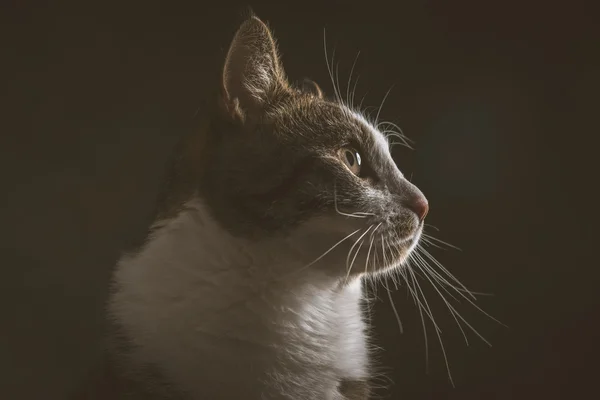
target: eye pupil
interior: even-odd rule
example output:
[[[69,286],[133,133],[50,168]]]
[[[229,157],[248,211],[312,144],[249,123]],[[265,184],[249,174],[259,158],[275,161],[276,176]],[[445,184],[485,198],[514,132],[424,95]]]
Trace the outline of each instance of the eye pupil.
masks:
[[[349,166],[353,167],[355,164],[355,157],[353,153],[351,151],[347,150],[345,153],[347,161]]]

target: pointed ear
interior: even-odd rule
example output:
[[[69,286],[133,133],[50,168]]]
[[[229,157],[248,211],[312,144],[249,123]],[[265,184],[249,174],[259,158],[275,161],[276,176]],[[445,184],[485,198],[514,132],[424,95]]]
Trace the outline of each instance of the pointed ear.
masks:
[[[322,90],[318,84],[310,79],[306,78],[304,78],[302,85],[303,92],[304,91],[310,93],[319,98],[323,98],[324,95]]]
[[[271,96],[279,90],[289,88],[277,51],[275,40],[266,24],[256,17],[252,16],[242,24],[236,33],[228,51],[223,72],[223,96],[226,107],[229,112],[236,114],[243,119],[249,115],[258,113]]]

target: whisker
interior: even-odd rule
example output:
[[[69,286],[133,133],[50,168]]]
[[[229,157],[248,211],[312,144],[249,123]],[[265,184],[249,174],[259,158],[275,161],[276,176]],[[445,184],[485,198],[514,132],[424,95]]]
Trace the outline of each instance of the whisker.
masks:
[[[432,322],[435,328],[441,332],[441,330],[438,325],[434,322],[433,316],[430,312],[430,310],[426,309],[420,301],[416,288],[413,283],[412,289],[405,273],[407,270],[414,279],[414,272],[408,265],[405,267],[400,269],[402,275],[412,295],[416,305],[419,305]]]
[[[461,325],[455,315],[456,311],[448,302],[437,288],[432,280],[428,276],[427,272],[431,271],[425,267],[423,258],[420,255],[416,254],[417,259],[415,263],[417,267],[423,272],[425,277],[431,284],[438,293],[446,305],[459,328],[468,347],[469,344],[468,339]],[[456,300],[456,298],[449,293],[443,286],[441,286],[452,298]],[[417,261],[420,260],[421,262]]]
[[[415,248],[414,256],[420,261],[420,265],[435,279],[435,281],[439,283],[441,288],[456,301],[460,303],[460,300],[455,297],[446,289],[446,286],[458,292],[464,290],[453,285],[449,282],[427,263],[427,262],[417,251],[421,249],[418,245],[416,250]]]
[[[393,131],[400,135],[401,138],[408,141],[412,143],[414,143],[414,141],[404,134],[403,130],[396,124],[390,121],[382,121],[377,123],[378,130],[380,126],[386,126],[391,127],[396,129],[396,131]]]
[[[343,216],[357,218],[365,218],[368,216],[375,216],[375,213],[363,212],[346,213],[339,210],[337,199],[337,194],[336,183],[334,180],[334,206],[336,213]]]
[[[449,243],[439,239],[432,236],[423,232],[421,236],[425,238],[429,241],[434,241],[442,244],[457,250],[461,251],[463,250],[458,247]]]
[[[373,235],[381,225],[383,223],[379,223],[375,229],[373,231],[371,235],[371,237],[369,249],[367,253],[367,256],[365,264],[365,275],[368,271],[368,264],[374,240],[374,235]]]
[[[494,296],[494,294],[475,291],[469,289],[465,289],[461,287],[458,287],[454,285],[445,278],[427,263],[426,260],[423,260],[426,265],[433,276],[438,282],[442,283],[446,286],[458,292],[463,292],[468,294],[473,297],[476,296]],[[422,245],[417,245],[417,249],[423,251]],[[453,298],[458,301],[454,296]]]
[[[351,108],[353,109],[355,108],[354,104],[355,94],[358,82],[360,78],[360,75],[357,75],[357,78],[354,83],[351,95],[350,102]]]
[[[476,300],[475,296],[471,294],[470,290],[465,286],[436,259],[427,250],[420,246],[420,249],[426,257],[434,263],[442,272],[456,283],[474,300]],[[465,297],[460,291],[461,296]]]
[[[364,240],[362,240],[349,266],[348,268],[347,266],[347,273],[346,275],[344,284],[346,284],[348,280],[350,273],[353,267],[355,261],[361,249],[364,242]],[[349,253],[349,255],[352,250],[352,248],[351,248]]]
[[[447,249],[431,241],[426,237],[422,236],[420,241],[425,244],[425,245],[434,247],[442,250],[446,250]]]
[[[388,266],[388,260],[386,256],[385,247],[385,239],[383,235],[383,233],[380,233],[381,246],[382,250],[382,257],[385,265]]]
[[[436,334],[441,347],[444,359],[446,366],[448,377],[452,386],[455,387],[451,372],[447,355],[443,341],[441,337],[441,330],[436,329]],[[430,314],[431,314],[431,310],[429,306],[425,296],[418,282],[413,276],[413,281],[415,282],[417,287]],[[432,319],[433,324],[437,327],[437,323]],[[412,270],[408,271],[412,274]]]
[[[323,37],[324,45],[325,58],[328,72],[331,80],[335,96],[340,103],[342,103],[341,95],[340,94],[335,84],[334,76],[333,75],[333,71],[329,61],[327,47],[326,34],[326,30],[324,27],[324,33]],[[335,48],[334,50],[331,63],[333,63],[335,54]]]
[[[335,79],[338,92],[338,93],[340,92],[339,75],[339,61],[335,66]],[[346,104],[342,101],[344,100],[341,98],[341,92],[340,95],[340,100],[339,100],[341,104]],[[334,48],[333,55],[334,56],[335,54],[335,50]]]
[[[455,286],[440,274],[433,268],[428,264],[426,260],[422,259],[423,261],[423,266],[426,266],[428,270],[436,280],[449,288],[453,289],[454,291],[467,293],[472,296],[493,296],[493,294],[487,293],[478,292],[464,289],[460,287]],[[453,296],[448,292],[444,286],[440,286],[451,296],[458,302],[461,302]],[[422,251],[422,247],[420,245],[416,248]]]
[[[304,270],[315,264],[332,251],[338,246],[346,240],[361,230],[362,229],[357,229],[339,241],[322,254],[313,261],[305,266],[294,272],[299,272]]]
[[[380,233],[381,241],[382,253],[385,266],[389,268],[392,264],[389,260],[387,256],[387,250],[388,252],[390,246],[387,242],[385,237],[381,234]],[[398,282],[398,279],[396,273],[395,275],[396,270],[392,269],[393,270],[388,270],[389,277],[391,277],[393,283],[396,290],[398,290],[399,286],[401,286],[401,282]]]
[[[346,91],[346,102],[352,109],[353,105],[350,101],[350,91],[349,93],[353,73],[356,63],[360,54],[360,51],[358,51],[351,68],[348,80]]]
[[[482,309],[476,304],[472,301],[474,300],[477,301],[475,295],[470,291],[456,278],[438,261],[431,254],[421,247],[421,251],[433,262],[441,269],[451,278],[457,282],[467,294],[469,294],[471,298],[467,297],[462,291],[457,291],[460,295],[462,297],[467,301],[474,307],[483,314],[497,323],[507,328],[509,327],[497,319],[493,317]]]
[[[389,130],[384,130],[380,132],[386,137],[392,148],[394,144],[399,144],[412,150],[414,150],[414,148],[408,143],[407,138],[395,131]],[[394,137],[400,139],[400,142],[395,142],[390,140],[391,137]]]
[[[407,147],[412,150],[414,150],[410,143],[415,143],[412,139],[408,138],[397,125],[391,122],[382,121],[377,124],[377,129],[385,128],[381,132],[386,135],[386,137],[389,141],[389,137],[395,137],[399,139],[405,147]],[[389,127],[397,129],[390,129]]]
[[[367,230],[358,238],[350,249],[346,260],[346,265],[348,268],[349,264],[349,261],[352,251],[359,241],[370,231],[373,226],[372,224],[371,226],[369,226]]]
[[[406,272],[406,271],[410,271],[410,267],[407,267],[405,271],[402,272],[402,276],[407,284],[413,298],[413,301],[419,306],[417,307],[420,317],[423,330],[425,349],[425,364],[426,374],[429,370],[429,348],[427,330],[423,313],[424,311],[427,312],[424,308],[418,297],[416,290],[416,286],[414,283],[414,276],[411,275],[412,289],[411,289]],[[434,323],[434,329],[436,328]]]
[[[361,110],[362,110],[362,106],[367,94],[368,94],[368,90],[363,96],[361,99],[358,109]]]
[[[465,325],[466,325],[483,341],[491,347],[491,343],[486,339],[475,329],[464,319],[444,297],[443,295],[437,288],[428,276],[426,274],[426,277],[434,288],[440,297],[444,302],[450,311],[452,315],[460,318]],[[468,345],[468,341],[464,332],[462,328],[461,329]],[[458,320],[455,319],[459,326]]]
[[[426,223],[425,222],[424,226],[430,227],[434,229],[439,232],[440,231],[439,228],[436,227],[436,226]]]
[[[382,100],[375,118],[375,125],[377,125],[377,123],[379,120],[380,113],[387,98],[394,86],[393,84],[388,90]]]
[[[399,326],[400,332],[402,335],[404,331],[402,323],[400,317],[393,300],[390,289],[385,285],[384,286],[386,290],[390,303],[391,306]]]

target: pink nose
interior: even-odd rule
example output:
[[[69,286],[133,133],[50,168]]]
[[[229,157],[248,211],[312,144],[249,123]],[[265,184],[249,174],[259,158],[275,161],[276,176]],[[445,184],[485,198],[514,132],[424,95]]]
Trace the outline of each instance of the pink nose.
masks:
[[[426,198],[422,195],[420,195],[415,197],[409,202],[408,206],[418,217],[420,221],[423,221],[427,214],[429,209],[428,202]]]

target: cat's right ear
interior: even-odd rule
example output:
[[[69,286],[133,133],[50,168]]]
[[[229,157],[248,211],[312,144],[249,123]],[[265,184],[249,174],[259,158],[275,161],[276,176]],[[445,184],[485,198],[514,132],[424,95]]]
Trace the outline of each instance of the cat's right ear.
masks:
[[[290,89],[278,54],[275,41],[267,25],[255,16],[252,16],[243,23],[236,33],[230,46],[225,62],[222,79],[222,95],[225,108],[230,115],[243,121],[260,115],[266,103],[279,92]]]

